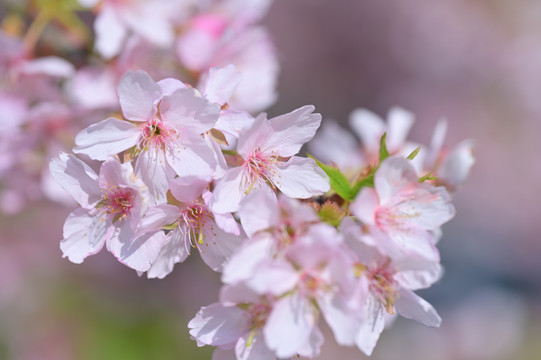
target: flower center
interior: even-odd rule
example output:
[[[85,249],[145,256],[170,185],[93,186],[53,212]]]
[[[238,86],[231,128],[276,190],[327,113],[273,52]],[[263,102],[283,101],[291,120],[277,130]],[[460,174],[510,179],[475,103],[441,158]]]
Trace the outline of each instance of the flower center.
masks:
[[[266,322],[271,310],[270,306],[266,304],[253,304],[249,310],[250,318],[250,322],[249,329],[254,330],[263,328]]]
[[[270,156],[258,150],[248,156],[243,164],[244,170],[243,186],[248,190],[244,192],[249,193],[255,185],[261,184],[267,181],[272,183],[272,179],[276,174],[276,166],[277,158],[274,156]]]
[[[214,231],[215,222],[209,210],[202,204],[197,201],[188,205],[182,212],[180,219],[179,218],[180,225],[185,227],[184,240],[187,248],[189,243],[192,247],[196,247],[201,251],[203,251],[202,245],[208,246],[208,238],[212,238],[212,243],[215,244],[216,236],[215,229]]]
[[[142,126],[141,131],[139,142],[139,148],[158,147],[162,147],[172,137],[175,132],[173,129],[169,128],[161,121],[157,119],[152,119],[154,120],[149,121]]]
[[[126,219],[134,205],[135,194],[132,189],[119,187],[115,185],[106,189],[105,193],[102,197],[102,201],[98,204],[97,208],[101,208],[103,214],[112,215],[113,217],[113,222],[119,220]]]
[[[369,287],[371,292],[375,295],[384,306],[386,311],[390,314],[394,314],[394,302],[398,299],[397,284],[394,278],[394,272],[388,267],[389,261],[375,269],[369,269],[367,274],[370,283]]]

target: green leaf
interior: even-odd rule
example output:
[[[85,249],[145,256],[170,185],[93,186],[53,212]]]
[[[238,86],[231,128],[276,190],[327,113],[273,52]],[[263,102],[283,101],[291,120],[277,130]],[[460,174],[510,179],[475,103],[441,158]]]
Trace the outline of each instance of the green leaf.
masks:
[[[351,191],[352,198],[355,198],[362,187],[374,187],[374,171],[364,178],[360,179],[359,181],[355,183]]]
[[[332,167],[324,164],[309,154],[307,154],[308,157],[314,160],[321,169],[326,173],[329,178],[331,187],[337,194],[346,200],[353,200],[353,197],[351,195],[351,188],[348,180],[339,170]]]
[[[425,181],[430,180],[435,180],[438,178],[436,177],[431,176],[432,172],[431,170],[429,173],[419,178],[419,182],[422,183]]]
[[[407,159],[412,160],[415,158],[421,149],[421,146],[418,147],[410,153],[407,157]]]
[[[379,162],[381,164],[384,160],[390,156],[390,154],[386,146],[386,131],[382,136],[380,140]]]

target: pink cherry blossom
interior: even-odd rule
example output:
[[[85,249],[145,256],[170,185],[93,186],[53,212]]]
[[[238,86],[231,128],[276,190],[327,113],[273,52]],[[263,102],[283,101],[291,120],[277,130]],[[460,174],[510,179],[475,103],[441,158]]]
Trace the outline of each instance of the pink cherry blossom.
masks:
[[[445,185],[451,192],[465,182],[474,163],[473,150],[473,142],[470,140],[464,140],[450,149],[443,147],[444,140],[447,130],[447,121],[441,120],[437,124],[433,134],[429,154],[426,159],[424,165],[427,172],[430,171],[437,179],[435,183]]]
[[[121,262],[138,271],[147,271],[155,260],[165,240],[163,232],[148,235],[134,236],[137,225],[148,206],[148,191],[143,182],[135,177],[130,163],[121,164],[116,157],[111,157],[101,164],[99,176],[86,164],[72,155],[61,153],[59,157],[52,160],[50,164],[50,169],[54,178],[82,207],[69,214],[64,226],[64,237],[60,245],[65,257],[75,263],[82,263],[85,258],[100,251],[104,244]]]
[[[276,360],[275,354],[267,347],[262,330],[266,323],[274,302],[272,297],[261,296],[241,285],[224,287],[221,292],[221,303],[215,303],[202,308],[189,323],[190,334],[197,340],[199,346],[210,345],[217,346],[213,359],[217,360],[229,355],[242,360]]]
[[[409,160],[398,156],[393,156],[382,162],[375,175],[374,182],[375,188],[363,188],[351,206],[351,211],[367,228],[366,234],[375,238],[381,251],[393,257],[396,253],[413,252],[434,259],[439,259],[439,254],[435,247],[432,233],[454,216],[454,208],[450,202],[450,197],[445,188],[433,186],[427,183],[420,183],[416,172]]]
[[[170,183],[171,193],[176,198],[170,198],[171,204],[161,204],[150,208],[142,219],[137,230],[137,234],[152,234],[160,231],[166,226],[171,230],[167,235],[166,242],[153,266],[148,271],[148,278],[163,278],[172,271],[175,263],[182,262],[189,256],[191,247],[197,248],[204,262],[215,271],[221,271],[224,264],[230,257],[243,239],[236,222],[231,214],[213,214],[207,206],[208,200],[212,194],[206,189],[208,182],[204,180],[191,178],[178,178]]]
[[[355,291],[360,295],[360,300],[354,302],[362,316],[363,320],[356,331],[355,340],[356,346],[367,355],[371,354],[384,327],[385,323],[384,313],[394,314],[395,309],[402,317],[410,318],[429,326],[436,327],[440,325],[441,319],[432,306],[411,291],[429,287],[440,278],[441,270],[438,261],[430,260],[415,254],[408,254],[399,258],[392,259],[382,254],[370,239],[361,235],[362,231],[360,226],[354,223],[351,218],[346,218],[342,223],[340,230],[356,257],[355,270],[359,279]]]
[[[221,179],[217,181],[213,199],[210,205],[215,212],[222,213],[237,211],[242,198],[253,190],[261,186],[269,186],[276,187],[288,197],[297,198],[306,198],[326,192],[330,188],[328,178],[312,159],[303,158],[294,156],[300,149],[303,144],[311,139],[319,126],[321,119],[320,114],[313,114],[314,106],[305,106],[290,113],[267,120],[263,117],[257,118],[253,125],[241,133],[238,144],[238,154],[243,158],[241,166],[229,169]]]
[[[217,119],[220,108],[204,99],[193,89],[185,87],[180,81],[175,80],[175,87],[171,88],[169,78],[156,83],[143,70],[135,73],[127,72],[121,80],[118,89],[120,105],[127,121],[113,118],[106,119],[83,130],[77,136],[74,152],[85,154],[96,160],[103,160],[109,156],[132,148],[137,156],[135,171],[149,186],[149,190],[158,202],[164,202],[168,186],[168,180],[173,178],[175,174],[183,176],[206,176],[210,179],[216,166],[215,154],[202,135],[212,128]]]

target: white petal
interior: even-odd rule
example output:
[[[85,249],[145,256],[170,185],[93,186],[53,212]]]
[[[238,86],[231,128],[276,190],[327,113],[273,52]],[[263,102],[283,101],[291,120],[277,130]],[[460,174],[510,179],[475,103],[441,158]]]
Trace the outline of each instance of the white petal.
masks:
[[[107,243],[108,250],[116,256],[119,261],[133,269],[142,272],[149,270],[156,259],[165,242],[165,234],[161,231],[153,233],[148,233],[135,237],[131,231],[121,231],[119,236],[114,236],[109,239]]]
[[[434,308],[425,300],[421,298],[408,289],[401,289],[399,292],[399,299],[395,301],[394,305],[398,313],[402,316],[411,319],[430,327],[439,327],[441,323],[441,319]]]
[[[220,179],[217,182],[213,192],[213,196],[210,202],[210,207],[213,212],[220,213],[229,213],[237,211],[239,208],[239,204],[244,195],[244,190],[241,186],[242,176],[242,167],[237,167],[227,171],[225,175]]]
[[[61,152],[58,158],[53,158],[49,165],[51,174],[57,183],[63,188],[84,208],[91,208],[93,204],[100,200],[101,194],[98,184],[98,176],[89,166],[74,156]]]
[[[136,145],[138,141],[140,130],[134,125],[126,121],[113,118],[109,118],[98,123],[92,125],[80,131],[75,138],[76,146],[73,150],[74,153],[79,153],[88,155],[92,159],[101,161],[105,160],[111,155],[115,155]]]
[[[162,149],[153,147],[149,147],[149,149],[141,152],[136,161],[135,168],[136,173],[143,181],[148,186],[150,194],[154,198],[156,203],[162,203],[166,202],[166,195],[169,188],[168,181],[174,177],[174,173],[165,160],[165,155]]]
[[[374,296],[369,296],[364,306],[363,317],[364,321],[361,322],[361,326],[356,334],[356,346],[367,355],[370,356],[374,348],[385,325],[384,316],[384,308]]]
[[[247,286],[258,293],[263,294],[269,293],[278,296],[282,295],[295,287],[299,281],[299,275],[290,263],[286,261],[276,260],[267,260],[258,265],[246,282]]]
[[[161,89],[147,73],[141,70],[134,72],[128,71],[121,79],[118,86],[117,91],[121,108],[124,115],[127,119],[135,121],[147,121],[152,119],[155,114],[155,103],[161,96]]]
[[[273,238],[267,234],[261,234],[243,244],[232,256],[230,260],[225,267],[222,279],[223,283],[233,284],[248,279],[254,272],[256,267],[266,259],[270,258],[273,242]]]
[[[217,346],[221,346],[235,343],[249,328],[248,319],[244,310],[234,306],[230,307],[225,307],[218,303],[201,308],[194,318],[189,322],[188,326],[190,335],[197,339],[202,344]]]
[[[287,157],[297,154],[302,146],[312,139],[321,122],[321,115],[313,112],[315,108],[311,105],[307,105],[286,114],[268,120],[271,126],[274,131],[262,147],[263,149],[273,151],[280,156]]]
[[[303,158],[294,156],[278,167],[275,175],[273,176],[272,181],[286,196],[294,198],[308,198],[314,196],[320,195],[326,192],[330,189],[330,184],[327,176],[314,160],[307,158]]]
[[[172,205],[166,204],[161,204],[156,206],[150,207],[146,212],[144,216],[140,219],[139,224],[137,228],[136,235],[138,235],[149,232],[155,232],[161,230],[163,226],[171,224],[175,222],[180,216],[180,211],[178,207]]]
[[[221,272],[225,263],[226,263],[237,249],[243,240],[243,238],[239,236],[227,233],[221,229],[214,223],[211,228],[205,228],[204,233],[203,243],[199,243],[198,246],[201,256],[204,262],[215,271]],[[208,222],[206,226],[211,226]]]
[[[191,88],[184,88],[176,91],[172,94],[163,98],[160,104],[160,112],[163,120],[174,127],[181,132],[186,129],[195,134],[201,134],[212,129],[218,118],[221,107],[217,104],[210,103],[199,95],[197,91]]]
[[[268,229],[277,225],[280,217],[279,210],[278,201],[273,191],[265,185],[253,191],[240,202],[239,215],[243,228],[248,236],[252,237],[256,232]]]
[[[338,296],[330,294],[325,294],[319,297],[317,302],[327,323],[333,332],[338,345],[351,346],[355,344],[355,334],[360,325],[360,321],[357,314],[356,314],[348,308],[346,302],[344,301]]]
[[[69,260],[75,263],[82,263],[87,256],[92,255],[100,251],[104,244],[108,235],[111,231],[111,224],[107,221],[102,221],[101,217],[95,215],[95,213],[85,209],[77,209],[68,216],[64,225],[63,232],[64,239],[60,242],[60,247],[63,253],[63,257],[68,257]]]
[[[237,360],[276,360],[276,356],[266,345],[262,332],[258,330],[254,333],[256,334],[252,337],[248,347],[248,341],[250,337],[250,332],[241,337],[236,344],[235,349],[235,353],[237,357]]]
[[[127,33],[127,31],[124,25],[120,20],[114,9],[110,6],[104,5],[96,19],[94,25],[96,36],[95,46],[98,51],[105,59],[109,59],[115,56],[120,52],[122,45]]]
[[[176,144],[170,143],[166,148],[165,157],[166,155],[167,162],[178,176],[195,176],[210,181],[216,167],[216,161],[213,151],[203,139],[195,140],[184,139],[183,144]]]
[[[380,200],[380,204],[384,204],[400,190],[409,185],[418,184],[418,179],[416,171],[410,162],[406,158],[398,156],[392,156],[382,162],[374,177],[374,184]]]
[[[379,152],[379,147],[380,139],[385,131],[385,125],[380,116],[366,109],[358,108],[351,113],[349,122],[352,129],[360,138],[365,149],[366,149],[370,152]]]
[[[277,357],[282,358],[292,357],[308,342],[313,329],[316,324],[315,310],[312,304],[306,299],[302,297],[297,293],[291,295],[281,299],[276,303],[268,319],[263,331],[267,345],[270,349],[275,351]]]
[[[399,107],[394,107],[389,111],[388,118],[388,127],[386,139],[386,143],[388,150],[392,153],[399,150],[405,144],[407,136],[414,122],[414,118],[413,114]]]
[[[147,278],[159,278],[161,279],[172,272],[175,264],[182,262],[189,256],[189,245],[185,244],[184,238],[185,234],[179,227],[168,234],[166,239],[167,243],[162,248],[156,259],[147,273]]]
[[[202,89],[203,94],[210,102],[219,104],[221,106],[228,102],[240,81],[242,77],[241,73],[236,69],[234,65],[230,64],[223,67],[214,67],[209,70],[208,75]]]

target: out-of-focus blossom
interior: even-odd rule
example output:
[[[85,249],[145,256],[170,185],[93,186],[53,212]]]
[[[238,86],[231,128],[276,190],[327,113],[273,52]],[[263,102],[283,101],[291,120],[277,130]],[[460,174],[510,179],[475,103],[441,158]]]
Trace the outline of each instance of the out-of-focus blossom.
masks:
[[[435,187],[429,184],[420,183],[416,171],[407,159],[395,156],[384,160],[376,172],[374,179],[375,188],[364,187],[352,204],[351,210],[368,229],[369,234],[374,237],[374,242],[383,253],[391,256],[411,252],[436,260],[440,258],[431,233],[454,216],[455,210],[451,203],[449,193],[442,187]]]

